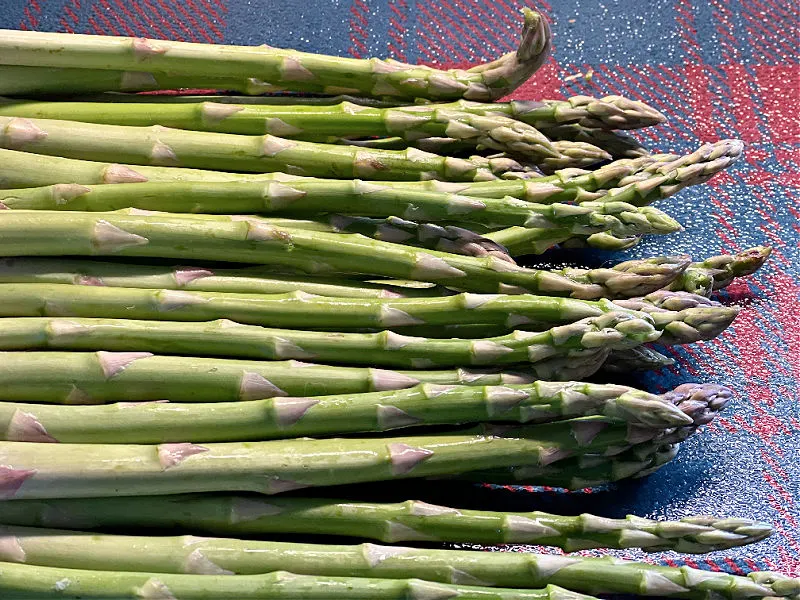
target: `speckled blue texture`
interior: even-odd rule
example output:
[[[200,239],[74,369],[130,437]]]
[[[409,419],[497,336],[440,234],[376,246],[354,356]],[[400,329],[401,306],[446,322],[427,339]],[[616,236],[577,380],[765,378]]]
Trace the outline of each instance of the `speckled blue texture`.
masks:
[[[800,488],[800,224],[800,69],[797,51],[800,40],[797,3],[776,0],[666,0],[559,1],[537,6],[551,18],[555,35],[555,59],[515,95],[520,98],[560,97],[580,93],[596,95],[616,93],[645,100],[671,117],[668,124],[640,135],[642,140],[661,151],[688,151],[707,141],[728,137],[742,138],[748,145],[746,159],[709,185],[684,191],[659,206],[683,221],[685,232],[641,244],[629,256],[686,252],[698,257],[760,244],[775,244],[773,259],[757,277],[733,285],[721,298],[745,308],[733,328],[718,340],[677,351],[678,367],[645,377],[640,383],[655,391],[689,380],[725,383],[736,391],[736,400],[716,424],[685,444],[677,460],[643,482],[591,494],[536,494],[520,490],[459,489],[441,483],[412,491],[427,499],[524,510],[538,508],[567,512],[590,511],[615,517],[630,512],[645,516],[676,518],[695,513],[755,517],[775,524],[775,537],[753,547],[693,559],[673,554],[654,555],[649,559],[735,571],[760,567],[800,576]],[[0,5],[0,27],[178,38],[197,41],[277,45],[349,56],[389,55],[406,60],[459,66],[490,58],[514,46],[522,3],[516,0],[4,0]],[[591,256],[581,260],[603,260],[610,257]],[[619,554],[639,558],[634,551]],[[411,493],[405,483],[400,493]]]

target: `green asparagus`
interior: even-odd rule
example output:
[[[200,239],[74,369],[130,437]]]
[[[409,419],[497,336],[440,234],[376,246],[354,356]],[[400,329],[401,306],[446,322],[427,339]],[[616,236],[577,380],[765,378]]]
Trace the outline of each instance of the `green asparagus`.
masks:
[[[76,183],[84,185],[181,181],[223,182],[227,181],[294,182],[309,179],[299,176],[279,173],[257,174],[233,173],[192,169],[130,165],[84,161],[4,149],[0,148],[0,187],[8,188],[39,187],[58,184]],[[577,169],[565,169],[550,176],[527,180],[497,180],[477,183],[432,181],[404,182],[381,181],[375,184],[390,187],[400,187],[417,191],[449,192],[484,198],[500,198],[511,196],[534,202],[558,202],[594,200],[606,194],[598,191],[621,186],[621,181],[649,168],[649,174],[660,165],[676,161],[679,155],[668,154],[632,159],[619,160],[592,171]],[[337,180],[324,180],[329,183]]]
[[[122,401],[157,401],[164,398],[180,402],[215,402],[250,400],[288,396],[314,396],[403,389],[425,382],[446,385],[454,384],[483,385],[530,382],[535,379],[530,370],[490,371],[485,372],[460,369],[432,371],[428,370],[398,372],[380,369],[318,365],[293,360],[283,361],[264,361],[154,355],[148,352],[3,352],[0,377],[7,385],[2,397],[7,400],[72,404],[94,404]]]
[[[0,211],[0,256],[38,255],[129,256],[188,259],[222,260],[273,265],[293,268],[312,273],[346,272],[447,284],[474,292],[537,292],[587,299],[609,296],[635,296],[668,286],[687,265],[683,257],[661,259],[643,268],[648,274],[626,271],[631,265],[581,272],[579,282],[557,273],[520,267],[493,256],[477,258],[414,248],[367,238],[360,235],[282,229],[247,219],[227,222],[205,221],[179,216],[126,216],[113,213],[96,213],[45,211]]]
[[[334,278],[286,273],[274,268],[257,266],[224,269],[185,265],[159,265],[58,258],[16,257],[0,259],[0,283],[46,283],[155,289],[164,289],[261,294],[281,294],[299,291],[322,296],[364,298],[388,298],[445,296],[451,293],[445,288],[420,284],[419,288],[385,281],[373,283],[348,279],[344,277]]]
[[[40,318],[7,318],[0,320],[0,350],[6,351],[35,349],[84,351],[149,352],[164,354],[228,357],[261,360],[309,359],[330,364],[364,364],[406,368],[456,367],[466,365],[503,365],[519,363],[536,363],[558,356],[571,356],[582,350],[603,348],[620,350],[657,340],[661,335],[650,322],[627,313],[610,312],[598,317],[591,317],[537,333],[518,331],[504,336],[485,339],[436,339],[403,335],[387,331],[376,333],[317,332],[304,330],[270,329],[224,320],[201,322],[156,321],[122,319]]]
[[[175,442],[228,442],[314,436],[327,437],[352,433],[380,431],[423,425],[455,425],[472,422],[493,421],[528,423],[543,423],[576,417],[600,415],[650,429],[687,425],[694,421],[681,408],[660,397],[623,386],[575,383],[540,382],[527,385],[501,386],[463,386],[426,384],[405,390],[297,398],[275,398],[267,400],[177,406],[163,403],[116,404],[107,406],[52,406],[0,402],[0,439],[21,442],[54,442],[92,444],[153,444]],[[545,435],[543,430],[530,428],[530,432]],[[164,396],[171,397],[168,384]]]
[[[676,291],[685,291],[709,297],[714,290],[725,288],[737,278],[751,275],[763,266],[771,253],[772,248],[767,246],[757,246],[732,255],[722,255],[714,256],[699,262],[693,262],[685,272],[667,288]]]
[[[254,78],[245,80],[169,73],[150,73],[137,70],[129,71],[118,71],[99,69],[65,68],[53,68],[24,65],[23,66],[0,64],[0,94],[10,96],[38,97],[71,96],[78,94],[102,94],[109,91],[128,92],[187,89],[215,89],[237,91],[244,94],[264,94],[264,83]],[[143,96],[128,94],[130,103]],[[107,94],[102,101],[111,101],[111,97],[123,94]],[[237,99],[241,102],[249,100],[251,96]]]
[[[268,46],[242,47],[140,39],[0,30],[0,50],[5,64],[68,68],[107,69],[121,71],[142,71],[206,77],[215,78],[240,79],[245,85],[251,78],[265,83],[259,93],[286,90],[327,94],[347,93],[381,97],[388,96],[410,98],[494,100],[510,93],[525,81],[544,63],[550,52],[550,30],[545,18],[531,9],[523,9],[524,27],[518,49],[494,61],[466,70],[441,71],[427,67],[374,58],[367,60],[327,56],[273,48]],[[84,91],[78,78],[70,91],[80,93]],[[129,84],[126,89],[133,91],[135,87]],[[0,94],[7,93],[0,86]],[[53,45],[60,51],[52,52]]]
[[[167,598],[175,600],[422,600],[434,598],[451,598],[465,600],[593,600],[593,598],[554,586],[539,590],[533,590],[435,583],[416,579],[386,579],[300,575],[282,571],[274,571],[267,574],[230,576],[226,573],[189,574],[142,573],[53,568],[7,563],[0,563],[0,592],[12,594],[11,598],[53,598],[135,600],[146,598]]]
[[[390,543],[409,541],[429,541],[483,544],[521,543],[554,546],[570,551],[592,548],[642,548],[652,552],[670,550],[681,552],[704,553],[758,542],[772,533],[772,528],[766,523],[741,518],[687,517],[677,521],[654,521],[630,515],[623,519],[609,519],[588,514],[564,516],[541,512],[513,513],[470,510],[434,505],[425,502],[381,503],[280,496],[268,499],[255,495],[204,494],[126,498],[74,499],[4,502],[0,523],[8,525],[57,528],[150,530],[157,531],[181,529],[197,533],[216,535],[313,534],[352,536],[355,531],[359,537]]]
[[[533,554],[526,552],[483,552],[456,550],[420,549],[370,544],[339,546],[189,537],[136,537],[17,527],[6,527],[4,543],[4,558],[10,562],[57,567],[141,572],[218,573],[222,570],[242,574],[256,574],[288,569],[294,573],[323,576],[407,578],[412,577],[443,583],[457,582],[509,587],[534,588],[552,584],[590,593],[618,593],[702,600],[718,596],[726,599],[783,597],[794,600],[800,592],[800,580],[774,574],[752,573],[747,577],[685,567],[668,567],[626,561],[613,557],[600,558]],[[530,529],[527,523],[512,524],[513,530]]]
[[[637,129],[661,124],[667,119],[663,114],[644,103],[617,96],[599,98],[576,96],[564,100],[516,101],[505,103],[485,103],[462,100],[451,103],[383,106],[368,99],[348,98],[299,99],[296,105],[291,97],[267,98],[241,105],[235,99],[210,97],[182,98],[177,102],[148,98],[131,102],[124,98],[110,103],[107,98],[91,102],[55,102],[0,99],[0,115],[35,118],[57,119],[135,126],[162,125],[175,128],[255,135],[269,133],[283,135],[285,131],[269,131],[270,127],[283,126],[277,122],[269,123],[267,119],[278,119],[299,131],[289,131],[287,137],[309,133],[337,136],[381,136],[397,132],[404,135],[425,123],[420,120],[396,125],[391,117],[402,119],[402,115],[410,113],[420,117],[432,116],[439,110],[493,117],[501,115],[537,128],[573,124],[590,129]],[[421,131],[429,136],[451,135],[443,129],[426,128]],[[213,106],[220,103],[230,108],[224,111]],[[177,87],[194,87],[191,80]],[[103,72],[84,71],[90,74]]]
[[[178,213],[200,213],[224,215],[262,213],[307,217],[327,213],[373,217],[398,217],[415,221],[438,222],[458,219],[465,223],[476,222],[495,227],[519,226],[534,229],[543,237],[551,231],[562,231],[568,236],[612,231],[615,235],[626,236],[654,233],[663,234],[680,231],[680,224],[661,211],[649,206],[638,208],[622,202],[584,203],[579,206],[559,203],[537,204],[509,197],[501,199],[477,198],[443,192],[422,192],[381,186],[357,180],[327,182],[318,181],[278,182],[229,182],[225,183],[175,182],[88,186],[68,184],[0,191],[0,208],[25,210],[108,211],[130,208]],[[405,241],[408,235],[386,233],[386,241]],[[284,226],[293,228],[288,220]]]
[[[168,167],[185,167],[261,173],[285,172],[290,174],[349,179],[353,178],[399,180],[441,179],[447,181],[483,181],[497,178],[492,172],[466,159],[441,156],[411,148],[401,151],[383,150],[291,140],[271,135],[254,136],[188,131],[160,127],[133,127],[52,120],[0,117],[0,148],[87,160],[112,160],[134,164]],[[550,150],[550,155],[559,156],[556,152]]]
[[[244,491],[276,494],[302,488],[459,474],[464,472],[527,465],[549,464],[582,451],[594,451],[601,443],[618,446],[641,436],[640,427],[610,428],[596,435],[596,423],[579,421],[574,425],[569,422],[537,426],[532,440],[513,431],[512,437],[501,437],[482,428],[460,433],[392,438],[300,439],[226,443],[167,443],[156,446],[112,444],[62,444],[0,441],[0,499],[27,499],[153,495],[224,491]],[[544,428],[554,431],[539,440]],[[659,431],[647,429],[649,440]]]
[[[177,129],[246,135],[276,135],[283,138],[313,141],[328,137],[398,136],[409,141],[425,137],[448,136],[472,145],[512,152],[535,159],[553,157],[557,154],[549,140],[530,125],[495,113],[475,114],[440,105],[424,105],[384,109],[363,107],[347,102],[334,106],[251,106],[207,102],[200,104],[137,104],[64,102],[48,103],[4,101],[0,98],[0,116],[6,116],[144,127],[158,125]]]
[[[656,328],[663,333],[657,342],[666,345],[685,344],[715,338],[728,328],[738,314],[740,308],[733,306],[727,307],[701,296],[684,292],[672,292],[665,290],[659,290],[643,298],[620,300],[619,305],[634,310],[647,313],[655,320]]]

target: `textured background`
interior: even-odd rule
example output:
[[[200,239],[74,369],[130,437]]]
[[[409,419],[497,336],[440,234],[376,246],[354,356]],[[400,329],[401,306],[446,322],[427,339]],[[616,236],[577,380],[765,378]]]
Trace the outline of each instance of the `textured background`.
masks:
[[[581,93],[596,95],[616,93],[647,101],[670,116],[668,125],[644,133],[642,139],[662,151],[689,151],[702,142],[735,136],[748,144],[747,159],[706,186],[687,190],[660,205],[684,223],[686,231],[638,248],[632,255],[678,252],[700,256],[762,244],[775,245],[772,261],[757,277],[731,286],[722,299],[745,307],[734,328],[715,341],[675,351],[677,367],[646,378],[643,384],[656,391],[684,381],[703,380],[727,384],[737,392],[735,403],[716,424],[686,444],[677,460],[644,482],[605,492],[557,495],[527,493],[523,490],[458,490],[460,501],[482,506],[489,502],[515,509],[587,510],[612,516],[633,512],[643,516],[678,517],[693,513],[731,514],[763,519],[775,524],[776,537],[748,549],[692,558],[672,554],[654,555],[648,559],[733,571],[760,567],[800,576],[800,300],[800,38],[800,6],[796,0],[608,0],[604,1],[556,0],[551,4],[537,0],[536,5],[553,21],[556,55],[536,77],[514,95],[518,98],[556,98]],[[1,0],[0,27],[179,39],[188,41],[275,45],[356,57],[375,55],[445,66],[464,66],[513,49],[519,26],[519,0]],[[443,486],[416,491],[417,495],[453,494]]]

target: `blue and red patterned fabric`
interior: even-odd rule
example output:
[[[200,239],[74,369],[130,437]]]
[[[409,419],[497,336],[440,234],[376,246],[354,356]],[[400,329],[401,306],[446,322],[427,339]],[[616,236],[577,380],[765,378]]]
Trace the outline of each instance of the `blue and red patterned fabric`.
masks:
[[[646,559],[737,572],[759,568],[800,575],[800,187],[800,7],[795,0],[612,0],[597,2],[535,0],[535,5],[551,19],[555,36],[554,58],[514,96],[521,99],[555,98],[578,94],[620,94],[648,102],[670,116],[668,124],[642,133],[641,139],[661,151],[689,152],[703,142],[731,137],[747,142],[746,159],[704,187],[688,189],[659,205],[684,223],[684,232],[642,244],[628,256],[686,252],[698,257],[763,244],[775,245],[774,257],[758,276],[732,285],[721,297],[744,308],[734,327],[717,340],[674,351],[678,366],[646,377],[644,384],[656,392],[685,381],[713,381],[731,386],[737,400],[717,422],[687,444],[673,463],[643,482],[607,492],[543,498],[520,489],[504,501],[518,509],[585,510],[617,517],[627,512],[648,516],[675,518],[696,512],[759,518],[775,524],[776,536],[751,548],[693,558],[674,554],[655,554]],[[275,45],[353,57],[383,56],[450,67],[482,61],[515,48],[522,0],[4,0],[0,4],[0,27],[176,39],[201,42]],[[476,490],[483,501],[504,490]],[[621,556],[641,558],[637,552],[619,552]]]

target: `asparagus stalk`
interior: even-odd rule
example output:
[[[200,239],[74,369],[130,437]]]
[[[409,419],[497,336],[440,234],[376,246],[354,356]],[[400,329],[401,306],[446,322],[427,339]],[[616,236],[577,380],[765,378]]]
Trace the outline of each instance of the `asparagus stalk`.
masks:
[[[392,371],[380,369],[318,365],[293,360],[276,362],[264,361],[154,355],[148,352],[3,352],[0,378],[9,385],[2,394],[5,400],[74,404],[95,404],[122,401],[137,402],[167,399],[179,402],[216,402],[250,400],[288,396],[314,396],[405,389],[420,383],[482,385],[529,382],[536,379],[532,374],[516,370],[477,372],[461,369],[446,370]]]
[[[618,301],[621,306],[649,314],[656,323],[656,328],[663,332],[658,342],[666,345],[683,344],[715,338],[731,325],[740,310],[737,306],[727,307],[701,296],[684,292],[672,292],[665,290],[660,290],[643,298]]]
[[[427,192],[385,187],[357,180],[328,182],[323,181],[273,182],[229,182],[225,183],[175,182],[87,186],[75,184],[60,184],[45,187],[0,191],[0,208],[31,210],[112,211],[129,208],[177,213],[236,214],[263,213],[306,217],[327,213],[373,217],[391,217],[430,222],[452,221],[455,217],[464,222],[476,222],[498,227],[514,225],[535,229],[543,235],[552,230],[564,231],[567,236],[611,231],[622,236],[650,233],[666,234],[680,230],[680,224],[658,209],[614,202],[596,203],[587,202],[579,206],[559,203],[537,204],[508,197],[501,199],[478,198],[443,192]],[[389,241],[407,241],[409,224],[403,233],[387,231],[384,237]],[[353,222],[336,219],[334,225],[354,226]],[[293,223],[286,221],[285,226],[291,228]]]
[[[728,286],[736,278],[751,275],[761,268],[771,253],[772,247],[757,246],[733,255],[722,255],[714,256],[699,262],[693,262],[682,275],[667,288],[676,291],[685,291],[705,296],[710,296],[713,290],[722,289]]]
[[[8,96],[38,97],[49,98],[60,96],[91,95],[100,94],[104,103],[120,99],[115,96],[125,96],[130,103],[144,98],[134,93],[124,94],[117,92],[132,92],[187,89],[212,89],[236,91],[243,94],[257,95],[265,93],[266,83],[255,78],[238,79],[158,72],[147,72],[138,70],[120,71],[96,69],[42,67],[0,64],[0,94]],[[240,103],[255,100],[254,96],[238,97]],[[363,103],[368,99],[358,99]],[[305,99],[297,98],[298,103]],[[157,101],[154,96],[150,101]],[[117,93],[107,94],[112,91]]]
[[[313,575],[301,575],[280,571],[260,575],[194,574],[141,573],[54,568],[6,563],[0,567],[0,591],[10,593],[13,597],[58,598],[136,600],[146,597],[159,597],[180,600],[319,600],[400,600],[437,598],[457,598],[463,600],[592,600],[593,598],[554,586],[533,590],[435,583],[416,579],[385,579],[350,577],[328,577]]]
[[[219,101],[229,107],[227,111],[215,108],[216,97],[199,98],[195,101],[183,99],[179,102],[127,102],[125,97],[116,102],[57,102],[14,100],[0,100],[0,115],[34,118],[41,118],[136,126],[161,125],[175,128],[252,135],[271,133],[283,135],[283,131],[270,131],[268,119],[279,119],[291,127],[303,131],[289,131],[291,135],[314,134],[336,136],[380,136],[419,131],[427,136],[449,136],[445,129],[436,125],[435,115],[437,111],[472,114],[488,117],[489,122],[499,116],[537,128],[573,124],[589,129],[636,129],[658,125],[666,121],[666,116],[645,103],[618,96],[595,98],[588,96],[574,96],[566,100],[516,101],[505,103],[485,103],[462,100],[445,104],[420,104],[413,106],[374,106],[372,101],[355,98],[297,99],[304,103],[293,104],[293,98],[264,98],[255,103],[240,105],[236,99]],[[394,121],[409,113],[419,117],[429,117],[434,122],[430,125],[420,120],[398,126]],[[186,83],[177,87],[196,87],[191,80]],[[85,74],[103,73],[86,69]]]
[[[620,96],[609,96],[598,98],[581,95],[562,100],[518,101],[485,103],[463,100],[435,105],[475,114],[502,114],[537,127],[551,127],[568,124],[577,124],[587,128],[614,129],[637,129],[661,124],[667,119],[664,115],[644,102],[631,100]],[[369,98],[344,95],[315,97],[281,96],[185,95],[150,95],[115,93],[107,93],[98,96],[80,99],[85,102],[166,104],[215,102],[273,107],[299,106],[304,107],[330,107],[345,103],[374,108],[400,108],[408,106],[397,100]],[[418,105],[421,99],[415,99]]]
[[[450,104],[455,109],[479,114],[502,113],[537,128],[572,123],[588,128],[613,129],[636,129],[658,125],[666,121],[666,116],[645,103],[614,95],[597,98],[578,94],[565,100],[517,101],[487,104],[462,100]]]
[[[275,181],[301,181],[309,178],[279,173],[255,174],[208,171],[175,167],[159,167],[93,162],[8,150],[0,148],[0,187],[7,188],[39,187],[58,184],[74,183],[84,185],[184,181],[222,182]],[[485,198],[501,198],[509,196],[540,203],[594,200],[606,194],[597,191],[619,186],[620,181],[647,168],[674,161],[678,155],[658,155],[632,160],[620,160],[591,171],[576,169],[561,170],[550,176],[529,180],[500,180],[472,183],[443,182],[434,180],[413,182],[382,181],[375,185],[399,187],[417,191],[450,192]],[[324,180],[328,185],[337,180]]]
[[[800,589],[800,581],[772,573],[751,573],[746,577],[682,567],[667,567],[627,561],[612,557],[601,558],[545,555],[522,552],[484,552],[457,550],[420,549],[370,544],[341,546],[256,541],[252,540],[124,536],[17,527],[7,527],[6,534],[7,555],[13,562],[54,567],[141,572],[204,573],[227,571],[240,574],[257,574],[289,569],[294,573],[320,576],[398,578],[412,577],[442,583],[465,582],[520,588],[536,588],[551,584],[592,593],[616,593],[706,600],[718,596],[726,599],[779,597],[794,599]],[[518,523],[512,529],[521,530],[524,524]]]
[[[650,155],[649,151],[634,137],[605,129],[599,129],[589,128],[576,123],[571,124],[543,125],[542,132],[553,141],[562,141],[581,142],[590,144],[605,151],[615,159],[638,158]]]
[[[409,98],[495,100],[513,91],[543,64],[550,52],[550,31],[545,19],[535,11],[523,8],[524,27],[519,48],[495,61],[467,70],[442,71],[419,65],[409,65],[390,60],[361,60],[312,54],[263,46],[245,47],[196,44],[156,40],[27,32],[2,30],[0,48],[5,64],[68,68],[84,68],[188,75],[213,78],[239,79],[244,83],[251,79],[264,81],[264,91],[288,90],[326,94],[351,93],[377,97],[390,96]],[[85,90],[78,81],[70,91],[79,93]],[[58,54],[50,51],[53,45],[60,47]]]
[[[657,265],[644,266],[647,276],[624,271],[632,265],[623,265],[618,268],[579,273],[582,283],[556,273],[520,267],[495,257],[468,257],[430,250],[422,251],[405,246],[371,239],[358,235],[282,229],[247,219],[227,222],[205,221],[177,216],[125,216],[113,213],[93,213],[45,211],[0,211],[0,256],[38,255],[129,256],[189,259],[224,260],[291,267],[310,273],[338,271],[448,284],[471,291],[496,292],[545,291],[550,294],[588,299],[606,296],[634,296],[667,286],[687,265],[683,258],[659,260]]]
[[[500,331],[520,326],[543,328],[570,324],[581,319],[622,312],[650,321],[650,317],[635,313],[606,300],[586,301],[546,296],[460,294],[455,296],[395,299],[345,299],[297,293],[270,295],[161,290],[54,284],[2,284],[0,288],[0,317],[73,317],[150,320],[155,321],[205,321],[225,319],[245,324],[287,328],[343,331],[382,330],[425,324],[433,326],[476,323],[492,324]],[[632,335],[641,335],[641,341],[651,341],[652,331],[638,320],[631,320],[630,325],[621,327]],[[609,325],[624,320],[623,315],[608,318]],[[664,315],[662,322],[669,322]]]
[[[257,495],[204,494],[127,498],[73,499],[5,502],[0,520],[5,525],[94,530],[113,529],[165,531],[180,529],[203,534],[260,536],[277,533],[352,536],[354,532],[360,537],[388,543],[426,541],[484,544],[516,543],[554,546],[570,551],[594,548],[640,548],[653,552],[671,550],[680,552],[703,553],[756,543],[772,534],[770,524],[743,518],[686,517],[676,521],[655,521],[630,515],[623,519],[609,519],[588,514],[564,516],[540,512],[513,513],[470,510],[434,505],[424,502],[381,503],[296,497],[277,497],[266,499]]]
[[[660,198],[671,196],[686,187],[703,183],[741,158],[744,147],[740,140],[723,140],[712,144],[705,144],[691,154],[677,157],[671,161],[652,165],[638,173],[620,181],[618,187],[611,190],[603,197],[596,200],[600,202],[614,200],[623,201],[639,206],[648,204]]]
[[[336,364],[363,364],[410,368],[453,367],[467,365],[504,365],[518,363],[536,363],[557,356],[570,356],[579,351],[603,348],[620,350],[657,340],[660,334],[650,322],[622,312],[611,312],[599,317],[592,317],[537,333],[519,331],[503,336],[479,340],[465,339],[433,339],[395,334],[389,331],[374,333],[316,332],[302,330],[270,329],[223,320],[204,322],[153,321],[122,319],[40,318],[8,318],[0,320],[0,350],[61,350],[131,352],[228,357],[263,360],[308,359]]]
[[[0,441],[0,472],[3,482],[2,497],[25,499],[147,495],[226,491],[244,491],[274,494],[302,488],[384,481],[397,479],[453,475],[465,472],[525,465],[544,465],[575,454],[630,443],[643,436],[640,426],[610,427],[598,433],[599,426],[606,426],[606,421],[589,418],[544,425],[508,433],[511,437],[500,437],[496,429],[482,428],[449,434],[392,438],[301,439],[227,443],[167,443],[156,446],[113,444],[62,444]],[[659,430],[646,429],[646,439],[658,439]]]
[[[206,102],[199,104],[142,104],[63,102],[7,102],[0,99],[0,116],[63,120],[102,124],[144,127],[158,125],[177,129],[246,135],[277,135],[283,138],[316,141],[329,137],[373,137],[398,136],[408,141],[428,137],[451,137],[475,147],[479,145],[500,151],[509,151],[539,159],[556,156],[556,152],[548,139],[533,127],[522,122],[496,113],[473,114],[445,105],[424,105],[383,109],[364,107],[347,102],[332,106],[285,106],[241,105]]]
[[[628,387],[569,382],[557,383],[539,381],[533,384],[509,386],[462,386],[426,384],[405,390],[299,398],[283,398],[254,401],[175,406],[161,403],[118,404],[107,406],[47,406],[0,402],[0,439],[21,442],[54,442],[92,444],[153,444],[175,442],[226,442],[277,439],[307,436],[327,437],[352,433],[380,431],[423,425],[456,425],[469,422],[496,421],[526,423],[555,421],[567,418],[600,415],[652,429],[692,424],[692,419],[666,399]],[[542,429],[530,428],[530,434],[547,435]]]
[[[299,175],[350,179],[354,178],[400,180],[438,179],[457,181],[479,181],[496,178],[493,173],[466,159],[439,156],[411,148],[403,151],[383,150],[291,140],[271,135],[251,136],[179,130],[161,127],[132,127],[53,120],[0,117],[0,147],[84,160],[112,160],[134,164],[266,173],[279,171]]]
[[[349,280],[343,277],[334,278],[286,273],[274,268],[257,266],[222,269],[217,267],[143,264],[60,258],[17,257],[0,259],[0,283],[22,283],[63,284],[177,290],[263,294],[283,294],[297,291],[323,296],[361,298],[385,298],[445,296],[449,294],[447,289],[433,286],[411,287],[390,282],[373,283]]]

